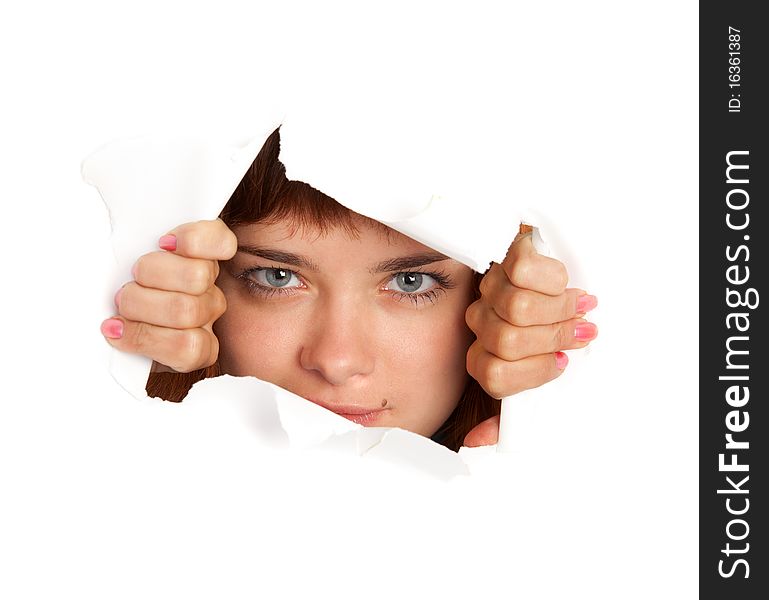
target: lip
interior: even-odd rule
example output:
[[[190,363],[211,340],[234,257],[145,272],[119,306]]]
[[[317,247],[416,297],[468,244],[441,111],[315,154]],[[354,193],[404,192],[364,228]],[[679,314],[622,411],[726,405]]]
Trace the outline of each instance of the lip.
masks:
[[[311,397],[306,399],[336,414],[356,423],[363,425],[371,425],[375,423],[383,413],[389,410],[389,408],[378,407],[372,408],[354,404],[341,404],[325,402]]]

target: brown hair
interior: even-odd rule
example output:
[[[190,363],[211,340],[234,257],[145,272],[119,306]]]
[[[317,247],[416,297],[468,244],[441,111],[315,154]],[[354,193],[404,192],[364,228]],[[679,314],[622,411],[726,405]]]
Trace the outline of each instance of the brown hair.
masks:
[[[230,227],[257,222],[268,222],[290,219],[297,228],[308,227],[318,228],[322,233],[340,226],[353,236],[357,234],[356,219],[362,219],[389,232],[389,228],[376,221],[371,221],[354,213],[334,200],[304,182],[288,180],[284,165],[279,161],[280,143],[279,129],[276,129],[267,140],[220,215],[221,219]],[[457,407],[433,437],[436,441],[455,451],[461,446],[467,433],[475,426],[484,420],[499,414],[499,401],[488,396],[477,382],[468,375],[468,381]],[[210,367],[189,373],[151,372],[146,388],[148,395],[171,401],[181,401],[195,382],[222,374],[217,363]],[[482,274],[474,274],[474,300],[480,296],[479,287]]]

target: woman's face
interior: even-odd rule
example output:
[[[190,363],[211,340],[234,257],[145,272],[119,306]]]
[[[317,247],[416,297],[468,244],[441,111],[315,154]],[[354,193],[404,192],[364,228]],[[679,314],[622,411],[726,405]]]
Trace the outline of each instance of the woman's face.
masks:
[[[356,217],[357,236],[350,235],[344,228],[334,228],[324,234],[313,228],[293,229],[291,221],[235,226],[239,247],[234,259],[222,264],[217,284],[227,297],[227,310],[214,327],[221,344],[220,362],[223,372],[238,376],[251,375],[273,383],[365,426],[399,427],[427,436],[434,434],[455,408],[468,378],[465,365],[466,352],[473,339],[463,317],[472,297],[472,270],[394,231],[387,232]]]

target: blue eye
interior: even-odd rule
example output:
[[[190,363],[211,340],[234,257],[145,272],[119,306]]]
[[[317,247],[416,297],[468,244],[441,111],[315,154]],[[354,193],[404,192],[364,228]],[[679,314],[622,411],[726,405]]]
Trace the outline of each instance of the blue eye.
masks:
[[[250,272],[251,277],[255,283],[264,287],[271,288],[276,288],[297,287],[301,286],[301,282],[294,272],[286,269],[278,268],[259,268]]]
[[[387,284],[386,289],[407,294],[416,294],[424,292],[434,287],[436,283],[435,279],[429,275],[422,273],[410,272],[396,274]]]

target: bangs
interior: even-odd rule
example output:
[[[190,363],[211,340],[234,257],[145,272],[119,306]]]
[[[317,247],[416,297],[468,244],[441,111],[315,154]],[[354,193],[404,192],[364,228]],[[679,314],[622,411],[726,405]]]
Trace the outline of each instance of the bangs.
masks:
[[[322,236],[336,228],[342,228],[348,235],[358,238],[360,226],[372,227],[390,235],[394,230],[379,222],[356,213],[304,182],[287,179],[285,166],[279,161],[280,137],[278,128],[268,138],[256,158],[219,216],[229,227],[254,223],[274,223],[280,221],[288,221],[293,229],[316,229]]]

